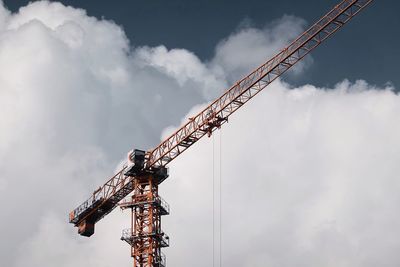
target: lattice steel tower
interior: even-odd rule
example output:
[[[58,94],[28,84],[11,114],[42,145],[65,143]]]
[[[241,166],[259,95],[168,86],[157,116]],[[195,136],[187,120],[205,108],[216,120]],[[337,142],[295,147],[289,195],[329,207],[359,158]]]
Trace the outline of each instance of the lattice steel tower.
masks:
[[[134,177],[133,184],[133,194],[130,198],[126,199],[119,204],[121,209],[131,209],[131,228],[123,230],[121,239],[127,242],[131,247],[131,255],[134,261],[134,267],[166,267],[166,261],[165,256],[161,253],[161,248],[169,246],[169,237],[162,231],[161,224],[161,216],[169,214],[169,205],[159,196],[158,189],[158,185],[168,177],[168,168],[160,168],[155,171],[142,171],[142,167],[145,159],[145,152],[140,150],[135,150],[129,157],[133,164],[128,170],[126,175]]]

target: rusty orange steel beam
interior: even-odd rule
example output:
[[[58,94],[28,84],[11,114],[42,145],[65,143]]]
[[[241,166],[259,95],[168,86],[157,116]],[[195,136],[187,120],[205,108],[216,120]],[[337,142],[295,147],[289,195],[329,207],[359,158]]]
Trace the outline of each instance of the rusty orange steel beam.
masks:
[[[205,135],[209,135],[227,121],[228,117],[272,82],[298,62],[330,36],[337,31],[369,4],[373,0],[344,0],[337,5],[323,17],[275,56],[236,83],[221,96],[214,101],[195,116],[190,118],[188,122],[163,141],[155,148],[147,153],[145,169],[150,170],[161,166],[165,166]],[[127,167],[125,166],[102,186],[92,194],[90,198],[70,213],[70,222],[78,226],[88,220],[94,224],[115,208],[120,200],[132,192],[135,177],[125,176]]]
[[[310,28],[301,35],[288,46],[270,60],[263,64],[234,85],[220,97],[203,110],[165,140],[151,152],[147,165],[148,167],[157,166],[164,166],[170,162],[207,133],[209,134],[225,122],[228,117],[240,107],[305,56],[327,38],[339,29],[354,16],[373,0],[367,1],[344,0],[339,4]]]

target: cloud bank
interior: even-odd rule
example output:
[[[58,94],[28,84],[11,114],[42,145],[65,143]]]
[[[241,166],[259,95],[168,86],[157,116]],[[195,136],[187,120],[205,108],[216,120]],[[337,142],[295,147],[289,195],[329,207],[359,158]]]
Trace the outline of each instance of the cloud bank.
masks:
[[[119,240],[121,230],[129,225],[129,215],[116,210],[97,225],[97,233],[89,239],[79,237],[71,225],[67,225],[67,213],[84,199],[111,174],[117,164],[131,148],[150,148],[158,142],[164,129],[177,126],[177,122],[217,95],[233,81],[269,56],[304,29],[305,22],[298,18],[286,16],[259,29],[248,26],[240,27],[216,46],[215,55],[209,62],[203,62],[194,54],[184,49],[169,50],[164,47],[135,47],[126,37],[121,27],[112,22],[89,17],[84,10],[45,1],[33,2],[13,15],[1,4],[0,14],[0,195],[3,205],[0,232],[0,257],[2,266],[27,266],[130,266],[128,246]],[[316,88],[311,85],[295,88],[281,81],[277,81],[234,116],[221,132],[222,200],[223,264],[231,266],[398,266],[399,235],[397,210],[399,182],[399,122],[400,97],[390,88],[376,88],[363,81],[338,83],[335,88]],[[211,266],[212,228],[212,140],[204,139],[171,164],[171,178],[160,187],[163,195],[172,206],[172,214],[164,220],[165,230],[170,234],[172,247],[166,250],[169,266]],[[220,143],[217,133],[214,142],[217,155]],[[219,161],[214,161],[214,168],[219,174]],[[296,70],[300,74],[307,63]]]
[[[396,213],[400,186],[398,161],[400,152],[398,113],[400,109],[400,97],[390,87],[378,89],[361,80],[354,83],[344,81],[331,88],[319,88],[309,85],[290,90],[287,84],[280,82],[274,84],[235,115],[221,132],[215,135],[213,140],[203,140],[175,162],[171,171],[171,178],[164,191],[174,211],[172,216],[167,221],[169,230],[179,237],[174,246],[176,253],[171,260],[173,265],[182,266],[187,257],[180,257],[177,252],[199,260],[191,266],[211,266],[212,212],[212,178],[214,169],[216,191],[219,192],[218,181],[222,165],[222,252],[224,265],[231,266],[398,266],[400,259],[395,251],[400,247],[398,226],[400,218]],[[182,229],[181,225],[197,225],[197,229],[190,227]],[[213,163],[213,141],[215,158]]]

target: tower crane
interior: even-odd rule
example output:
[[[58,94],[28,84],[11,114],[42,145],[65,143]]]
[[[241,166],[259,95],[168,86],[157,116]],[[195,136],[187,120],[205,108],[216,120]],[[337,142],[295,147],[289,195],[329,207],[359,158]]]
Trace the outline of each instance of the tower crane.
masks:
[[[357,14],[372,2],[372,0],[343,0],[324,16],[277,54],[236,83],[196,115],[192,117],[180,128],[173,133],[153,149],[146,151],[136,149],[128,155],[128,160],[118,172],[92,193],[89,198],[69,214],[69,222],[76,226],[80,235],[89,237],[94,234],[95,224],[119,205],[121,209],[131,209],[131,227],[123,231],[121,239],[129,244],[135,267],[166,267],[165,257],[161,252],[161,248],[169,246],[169,237],[161,230],[161,216],[169,214],[169,205],[160,196],[158,190],[159,185],[168,177],[168,170],[166,166],[204,136],[210,136],[225,123],[232,114],[303,58],[315,48],[341,28]]]

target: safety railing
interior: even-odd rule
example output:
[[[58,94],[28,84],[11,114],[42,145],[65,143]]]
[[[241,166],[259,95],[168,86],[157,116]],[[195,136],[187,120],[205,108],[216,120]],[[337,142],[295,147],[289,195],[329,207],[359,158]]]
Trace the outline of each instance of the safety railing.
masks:
[[[169,247],[170,241],[169,236],[162,231],[160,232],[156,232],[141,234],[135,234],[133,233],[131,228],[127,228],[122,230],[121,240],[125,241],[131,245],[137,240],[143,238],[154,237],[158,239],[161,247]]]

